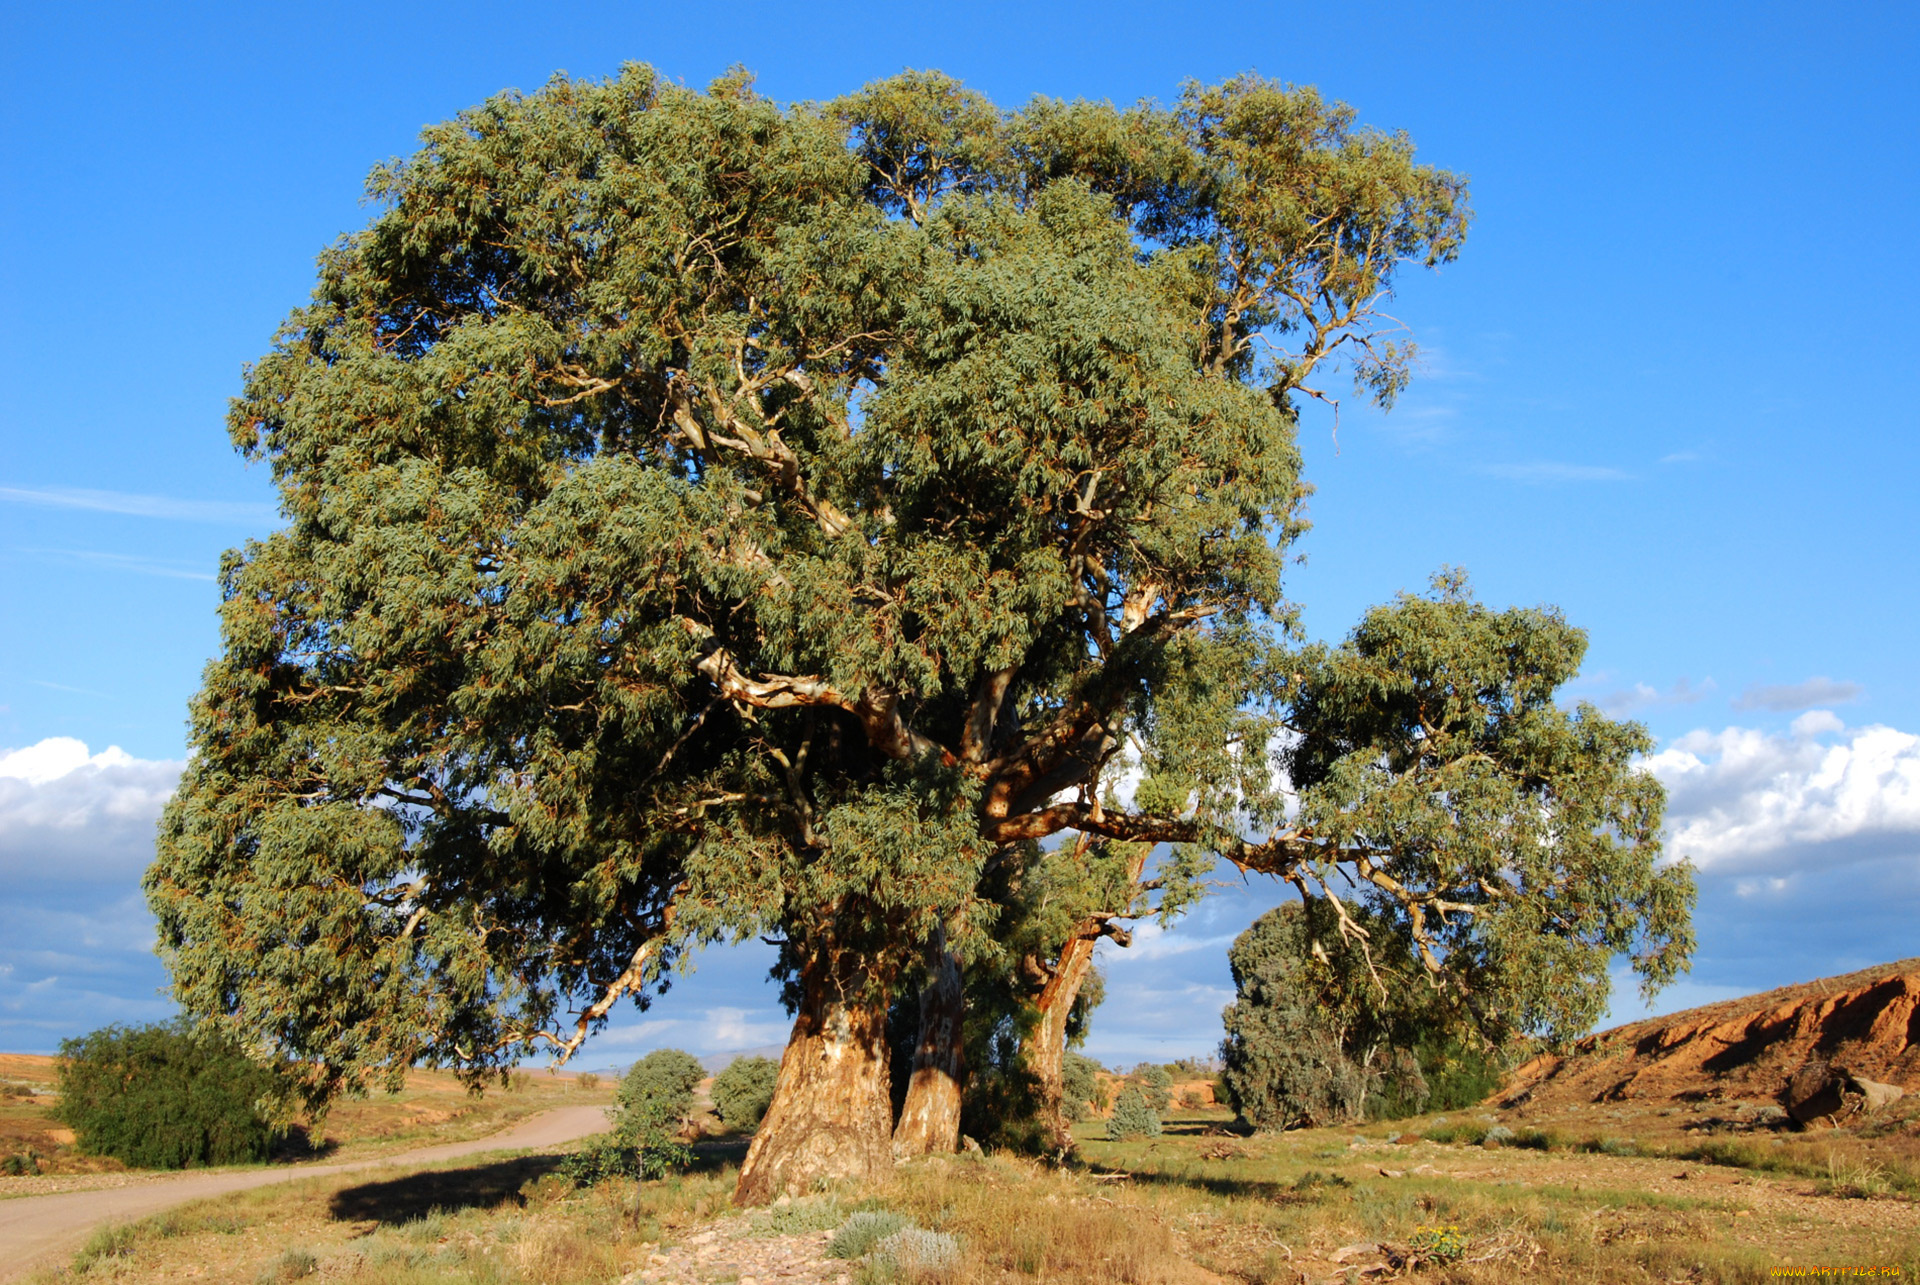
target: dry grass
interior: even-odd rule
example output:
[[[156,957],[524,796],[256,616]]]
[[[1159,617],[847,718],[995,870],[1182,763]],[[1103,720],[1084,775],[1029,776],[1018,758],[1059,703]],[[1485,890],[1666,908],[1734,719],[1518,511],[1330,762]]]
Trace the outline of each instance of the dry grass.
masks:
[[[1826,1168],[1811,1174],[1649,1154],[1615,1155],[1544,1137],[1529,1147],[1386,1140],[1393,1126],[1246,1138],[1222,1136],[1220,1113],[1178,1115],[1160,1140],[1108,1144],[1092,1121],[1082,1131],[1083,1168],[1061,1169],[1018,1157],[944,1157],[904,1166],[885,1188],[846,1191],[753,1216],[754,1235],[828,1229],[859,1209],[886,1209],[959,1241],[959,1262],[928,1270],[871,1259],[846,1266],[859,1285],[1026,1285],[1199,1285],[1344,1280],[1378,1263],[1394,1278],[1465,1285],[1535,1279],[1576,1282],[1761,1282],[1780,1264],[1920,1269],[1920,1206],[1897,1191],[1888,1159],[1849,1159],[1858,1140],[1793,1143],[1791,1164],[1812,1163],[1826,1144]],[[553,1157],[498,1158],[404,1175],[346,1177],[260,1191],[179,1211],[111,1234],[80,1276],[133,1283],[188,1278],[223,1285],[270,1285],[302,1279],[401,1285],[607,1285],[638,1267],[656,1245],[672,1245],[727,1213],[738,1148],[707,1147],[702,1170],[654,1184],[615,1182],[575,1191],[551,1173]],[[1413,1121],[1396,1131],[1440,1133],[1433,1121]]]
[[[191,1205],[127,1226],[104,1228],[66,1265],[30,1277],[30,1285],[102,1281],[135,1282],[190,1280],[215,1285],[278,1285],[307,1278],[379,1285],[606,1285],[627,1273],[660,1237],[725,1211],[735,1174],[725,1166],[646,1185],[616,1180],[583,1192],[551,1175],[556,1156],[528,1156],[459,1163],[394,1177],[352,1175],[287,1184]]]
[[[279,1158],[291,1162],[320,1155],[337,1160],[373,1158],[424,1145],[471,1140],[497,1132],[541,1110],[586,1101],[612,1101],[612,1086],[591,1075],[577,1077],[541,1071],[516,1072],[508,1085],[490,1084],[481,1094],[472,1094],[450,1072],[410,1071],[399,1093],[376,1091],[363,1098],[341,1100],[318,1124],[303,1123]],[[0,1082],[32,1085],[43,1091],[27,1097],[0,1093],[0,1198],[8,1195],[6,1179],[13,1176],[82,1174],[125,1171],[120,1161],[81,1154],[72,1133],[54,1117],[53,1059],[0,1054]]]

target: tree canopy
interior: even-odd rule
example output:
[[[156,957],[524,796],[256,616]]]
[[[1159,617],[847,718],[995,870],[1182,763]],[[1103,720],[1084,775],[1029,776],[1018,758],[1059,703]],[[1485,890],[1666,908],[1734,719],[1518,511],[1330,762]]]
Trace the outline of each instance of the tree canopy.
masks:
[[[887,1164],[886,1009],[893,991],[928,955],[989,956],[1019,873],[1065,859],[1140,861],[1158,843],[1190,878],[1216,855],[1308,885],[1357,868],[1441,967],[1487,974],[1648,941],[1635,965],[1659,980],[1679,957],[1662,884],[1614,909],[1565,882],[1644,860],[1658,802],[1533,817],[1534,796],[1485,782],[1455,749],[1485,740],[1553,762],[1633,747],[1591,718],[1544,740],[1539,712],[1434,704],[1430,684],[1468,634],[1436,640],[1427,666],[1383,686],[1358,653],[1295,654],[1279,575],[1303,518],[1294,410],[1343,366],[1365,394],[1390,403],[1412,360],[1380,309],[1399,267],[1451,260],[1468,224],[1464,183],[1315,93],[1249,77],[1186,89],[1172,108],[1041,101],[1007,112],[938,73],[908,73],[829,104],[775,105],[735,71],[698,93],[632,65],[615,78],[502,95],[426,132],[419,153],[374,171],[375,219],[322,256],[318,287],[249,372],[227,422],[240,451],[271,464],[287,526],[222,564],[222,646],[192,707],[193,753],[146,883],[182,1006],[291,1059],[316,1099],[424,1061],[483,1075],[544,1047],[569,1056],[626,996],[645,1003],[687,948],[761,933],[778,940],[797,1028],[742,1181],[742,1198]],[[1558,845],[1578,857],[1537,858],[1528,845],[1566,825],[1619,826],[1641,829]],[[1301,728],[1299,813],[1276,760],[1290,720]],[[1421,811],[1394,782],[1432,777],[1460,799]],[[1448,816],[1522,836],[1468,841],[1444,833]]]

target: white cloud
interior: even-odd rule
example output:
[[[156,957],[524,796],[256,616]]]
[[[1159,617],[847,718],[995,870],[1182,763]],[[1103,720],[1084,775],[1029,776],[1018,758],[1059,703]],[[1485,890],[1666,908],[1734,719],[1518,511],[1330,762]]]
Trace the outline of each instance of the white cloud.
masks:
[[[43,507],[68,508],[171,520],[248,525],[272,524],[276,517],[274,505],[253,502],[194,500],[78,488],[21,488],[0,486],[0,500]]]
[[[1856,699],[1863,691],[1859,684],[1833,680],[1821,675],[1797,684],[1781,685],[1749,685],[1733,704],[1736,709],[1762,709],[1775,712],[1786,712],[1818,706],[1845,703]]]
[[[1715,733],[1699,729],[1680,738],[1650,759],[1647,766],[1669,787],[1669,850],[1690,857],[1705,872],[1762,876],[1868,859],[1896,852],[1920,857],[1920,737],[1882,725],[1848,729],[1831,711],[1815,710],[1798,718],[1785,736],[1735,726]],[[1766,885],[1753,881],[1747,893],[1760,892]]]
[[[1483,466],[1482,472],[1503,479],[1530,485],[1539,485],[1578,482],[1605,482],[1630,480],[1632,475],[1624,470],[1607,466],[1584,465],[1551,461],[1533,461]]]
[[[81,740],[55,736],[23,748],[0,752],[0,880],[10,885],[107,880],[136,880],[152,858],[154,827],[161,809],[177,782],[183,763],[137,759],[115,746],[93,755]]]

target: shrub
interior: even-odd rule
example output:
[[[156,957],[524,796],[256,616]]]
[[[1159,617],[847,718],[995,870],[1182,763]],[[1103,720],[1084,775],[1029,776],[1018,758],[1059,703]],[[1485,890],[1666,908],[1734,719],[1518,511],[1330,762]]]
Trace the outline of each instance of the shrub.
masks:
[[[74,1274],[87,1274],[95,1265],[111,1259],[128,1257],[135,1251],[137,1234],[131,1225],[120,1224],[101,1227],[94,1231],[72,1260],[71,1269]]]
[[[678,1120],[688,1116],[695,1088],[705,1075],[704,1067],[690,1054],[678,1049],[660,1049],[648,1054],[628,1070],[616,1095],[616,1111],[622,1115],[638,1110],[648,1111],[657,1106],[670,1118]]]
[[[591,1186],[611,1177],[654,1179],[692,1162],[693,1151],[677,1138],[678,1118],[668,1114],[659,1102],[644,1102],[620,1113],[613,1132],[592,1139],[564,1159],[556,1171],[563,1178],[580,1186]]]
[[[1144,1069],[1141,1076],[1145,1087],[1145,1094],[1149,1105],[1157,1112],[1165,1112],[1171,1104],[1172,1099],[1171,1088],[1173,1081],[1171,1076],[1165,1068],[1160,1066],[1151,1066]]]
[[[302,1279],[315,1273],[319,1266],[316,1256],[309,1250],[297,1247],[288,1249],[261,1270],[256,1278],[259,1285],[281,1285]]]
[[[649,1054],[629,1068],[616,1094],[613,1131],[590,1141],[563,1161],[556,1172],[576,1185],[590,1186],[611,1177],[654,1179],[691,1162],[693,1152],[678,1136],[691,1104],[694,1088],[705,1073],[696,1059],[681,1050],[664,1049]]]
[[[872,1250],[877,1243],[909,1227],[910,1223],[901,1215],[887,1211],[863,1211],[853,1214],[835,1234],[828,1245],[826,1253],[829,1258],[849,1260],[862,1258]]]
[[[1068,1120],[1077,1122],[1085,1117],[1101,1095],[1098,1076],[1099,1066],[1094,1060],[1076,1052],[1065,1051],[1062,1065],[1062,1110]]]
[[[1419,1227],[1409,1241],[1409,1247],[1416,1255],[1441,1263],[1452,1263],[1463,1257],[1469,1244],[1469,1238],[1455,1225]]]
[[[575,1077],[575,1088],[581,1091],[592,1091],[598,1088],[600,1081],[599,1074],[592,1072],[582,1072]]]
[[[1366,1075],[1344,1054],[1337,1036],[1304,1007],[1295,1003],[1258,1006],[1237,1002],[1226,1010],[1228,1037],[1221,1047],[1226,1066],[1223,1075],[1230,1105],[1258,1131],[1276,1131],[1298,1126],[1325,1126],[1358,1116],[1366,1098]]]
[[[1162,1130],[1160,1118],[1138,1088],[1130,1088],[1121,1093],[1107,1122],[1107,1136],[1109,1140],[1122,1140],[1140,1137],[1158,1137]]]
[[[265,1161],[277,1132],[261,1109],[284,1094],[281,1075],[248,1059],[236,1045],[217,1036],[194,1032],[183,1020],[138,1028],[108,1027],[81,1038],[63,1041],[58,1069],[59,1117],[74,1130],[82,1150],[116,1158],[134,1167],[167,1168]]]
[[[778,1064],[767,1057],[738,1057],[717,1075],[711,1088],[715,1109],[721,1120],[731,1128],[749,1130],[758,1126],[771,1102],[778,1076]]]
[[[953,1235],[908,1226],[878,1242],[873,1248],[874,1257],[889,1262],[898,1270],[911,1276],[949,1271],[959,1263],[959,1242]]]

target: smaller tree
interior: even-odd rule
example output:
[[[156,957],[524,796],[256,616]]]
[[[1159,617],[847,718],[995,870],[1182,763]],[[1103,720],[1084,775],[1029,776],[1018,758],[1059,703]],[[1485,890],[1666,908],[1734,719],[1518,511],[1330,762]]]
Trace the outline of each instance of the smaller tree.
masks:
[[[689,1117],[695,1087],[706,1073],[696,1058],[679,1049],[661,1049],[648,1054],[630,1067],[616,1092],[612,1130],[566,1158],[559,1172],[577,1183],[588,1186],[612,1176],[654,1179],[691,1161],[693,1153],[681,1138]]]
[[[648,1054],[628,1070],[616,1095],[616,1110],[621,1117],[662,1117],[684,1123],[689,1116],[694,1092],[706,1073],[699,1061],[689,1053],[676,1049],[660,1049]]]
[[[61,1043],[57,1073],[60,1118],[73,1128],[82,1151],[116,1158],[133,1167],[170,1169],[264,1161],[278,1132],[273,1122],[274,1105],[286,1097],[283,1076],[249,1059],[238,1046],[217,1036],[195,1032],[185,1020],[132,1028],[114,1025]]]
[[[1062,1110],[1069,1121],[1074,1122],[1084,1119],[1091,1109],[1101,1105],[1101,1089],[1098,1073],[1100,1068],[1098,1063],[1082,1054],[1069,1050],[1064,1053],[1062,1067]]]
[[[1162,1130],[1161,1120],[1139,1088],[1129,1088],[1121,1093],[1107,1122],[1107,1139],[1117,1141],[1146,1137],[1158,1137]]]
[[[1140,1073],[1148,1103],[1156,1112],[1164,1113],[1172,1103],[1172,1077],[1163,1066],[1151,1065],[1145,1067]]]
[[[716,1113],[731,1128],[747,1131],[757,1127],[770,1105],[778,1075],[778,1063],[764,1057],[754,1056],[737,1058],[716,1076],[711,1090]]]

